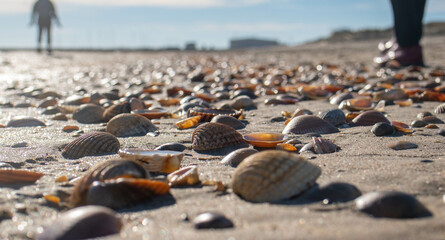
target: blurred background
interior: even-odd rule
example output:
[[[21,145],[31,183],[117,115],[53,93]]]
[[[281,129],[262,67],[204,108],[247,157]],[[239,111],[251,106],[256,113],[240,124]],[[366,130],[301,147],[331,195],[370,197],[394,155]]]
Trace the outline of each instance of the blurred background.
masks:
[[[390,29],[393,23],[391,8],[389,0],[258,0],[57,0],[53,0],[63,28],[53,27],[53,46],[57,49],[171,49],[222,50],[239,47],[245,44],[276,44],[292,46],[330,36],[334,33],[344,38],[349,31]],[[0,49],[33,49],[36,45],[36,26],[30,27],[31,10],[34,0],[2,0],[0,11],[0,28],[2,32],[0,40]],[[445,0],[428,0],[423,23],[438,22],[445,22]],[[371,37],[379,32],[365,31],[363,38]]]

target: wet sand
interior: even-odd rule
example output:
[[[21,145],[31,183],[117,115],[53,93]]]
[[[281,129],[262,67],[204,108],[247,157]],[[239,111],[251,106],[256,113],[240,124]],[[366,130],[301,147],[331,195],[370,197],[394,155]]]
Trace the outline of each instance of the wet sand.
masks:
[[[216,192],[209,186],[171,189],[171,197],[165,197],[130,208],[118,211],[125,225],[119,236],[110,236],[105,239],[344,239],[445,239],[445,203],[443,199],[445,192],[445,138],[437,134],[437,129],[417,129],[413,134],[376,137],[370,131],[371,127],[340,128],[340,133],[323,135],[341,147],[341,152],[319,155],[308,153],[301,154],[322,168],[322,173],[317,182],[321,184],[337,181],[355,184],[364,194],[371,191],[394,190],[413,194],[433,213],[433,217],[404,220],[371,217],[353,210],[350,203],[342,207],[320,204],[298,205],[294,199],[275,204],[264,203],[254,204],[243,200],[229,190],[226,194]],[[145,53],[141,52],[118,53],[55,52],[53,56],[38,55],[32,52],[0,52],[0,102],[20,103],[27,100],[36,106],[41,100],[17,96],[20,89],[31,86],[57,91],[65,96],[72,95],[76,87],[83,87],[89,92],[96,90],[102,93],[116,87],[123,92],[141,89],[117,84],[115,80],[132,83],[127,74],[141,64],[147,72],[155,69],[157,63],[172,64],[180,60],[195,61],[201,57],[211,57],[216,61],[230,60],[238,65],[242,63],[267,66],[272,63],[279,65],[317,64],[322,62],[345,66],[354,66],[360,63],[374,70],[371,59],[376,53],[377,40],[364,42],[320,43],[273,49],[236,52],[201,53],[189,52],[176,53],[168,52]],[[0,128],[0,162],[6,162],[17,168],[41,172],[45,174],[36,184],[16,188],[2,187],[0,198],[1,208],[11,210],[13,217],[0,222],[0,239],[24,239],[35,236],[42,226],[55,220],[60,211],[56,206],[48,205],[42,198],[43,194],[70,193],[73,185],[54,183],[55,178],[64,175],[71,179],[81,176],[94,164],[110,159],[118,158],[118,155],[87,157],[76,160],[63,159],[58,147],[73,140],[72,134],[60,131],[66,125],[76,125],[86,132],[105,128],[100,124],[81,124],[71,119],[67,122],[50,120],[51,116],[39,114],[43,110],[34,107],[24,108],[2,108],[0,110],[0,124],[5,125],[13,117],[21,115],[36,117],[46,123],[48,127],[16,128]],[[272,96],[262,96],[254,100],[259,109],[246,112],[247,127],[238,131],[243,134],[260,131],[282,132],[284,122],[271,122],[272,118],[281,116],[281,111],[293,111],[298,108],[306,108],[315,113],[337,107],[324,100],[302,101],[293,105],[265,106],[264,100]],[[122,148],[134,147],[152,149],[164,143],[175,142],[190,144],[193,129],[177,130],[173,125],[177,119],[154,120],[162,133],[156,137],[151,136],[119,138]],[[219,163],[223,156],[214,157],[187,150],[182,165],[198,164],[201,180],[219,180],[226,184],[230,183],[234,168]],[[203,211],[217,211],[223,213],[234,222],[235,228],[222,230],[195,230],[192,223],[182,220],[184,213],[191,219]],[[433,112],[439,102],[423,102],[408,107],[386,106],[387,119],[411,123],[419,112],[428,111]],[[429,67],[445,67],[443,37],[429,37],[424,39],[425,59]],[[418,144],[418,148],[400,151],[395,151],[386,147],[388,142],[406,140]],[[25,141],[28,147],[14,148],[10,146]],[[298,139],[305,143],[309,142],[310,137],[299,135]],[[148,75],[136,76],[140,80],[149,82]],[[174,83],[181,84],[181,77],[176,75]],[[99,75],[87,77],[88,72],[94,72]],[[173,112],[178,106],[166,107]],[[437,116],[445,122],[445,114]],[[13,90],[6,89],[13,85],[17,87]],[[151,74],[152,82],[156,74]]]

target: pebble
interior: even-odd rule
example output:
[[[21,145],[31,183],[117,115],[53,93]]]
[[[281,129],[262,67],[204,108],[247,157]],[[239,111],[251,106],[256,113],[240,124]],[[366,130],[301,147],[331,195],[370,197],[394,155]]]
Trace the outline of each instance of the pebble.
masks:
[[[232,221],[221,214],[216,212],[207,212],[200,214],[194,218],[193,222],[196,229],[207,229],[211,228],[212,229],[229,228],[233,228],[234,226],[233,222]]]

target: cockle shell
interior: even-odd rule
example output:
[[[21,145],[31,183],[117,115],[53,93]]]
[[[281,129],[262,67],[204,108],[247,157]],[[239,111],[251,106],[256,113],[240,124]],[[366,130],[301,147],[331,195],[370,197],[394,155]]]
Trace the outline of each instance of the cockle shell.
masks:
[[[440,114],[441,114],[445,113],[445,103],[443,103],[441,104],[435,108],[435,113]]]
[[[367,111],[360,114],[352,120],[352,124],[353,122],[355,126],[371,126],[377,123],[381,122],[390,123],[390,121],[381,113],[377,111],[373,110],[369,111]]]
[[[39,126],[43,127],[47,125],[43,122],[37,119],[31,117],[21,116],[19,117],[17,117],[9,121],[6,125],[6,127],[11,127],[15,128],[20,127],[35,127]]]
[[[73,114],[73,119],[81,123],[89,124],[98,123],[103,121],[103,114],[105,110],[105,108],[95,104],[85,104],[80,106],[80,108],[76,110]]]
[[[344,124],[346,122],[345,115],[340,109],[334,109],[326,111],[320,113],[319,116],[322,119],[331,123],[332,125],[337,126]]]
[[[200,120],[203,117],[199,116],[193,116],[179,121],[175,123],[175,125],[178,129],[182,130],[183,129],[187,129],[198,125]]]
[[[244,95],[240,95],[242,96],[239,96],[230,101],[229,105],[234,109],[238,110],[243,109],[254,109],[256,108],[256,104],[254,103],[250,97]]]
[[[149,132],[154,134],[159,129],[155,126],[154,126],[150,120],[140,115],[127,113],[123,113],[116,116],[111,119],[107,124],[106,131],[118,137],[140,136],[144,136]]]
[[[131,111],[131,104],[127,101],[126,101],[110,106],[104,111],[103,118],[106,121],[108,121],[117,115],[123,113],[130,113]]]
[[[182,160],[184,156],[184,153],[175,151],[148,150],[134,149],[120,149],[118,154],[122,157],[120,158],[136,161],[140,163],[147,171],[151,172],[170,173],[175,171],[179,169]]]
[[[225,165],[229,165],[233,167],[237,167],[244,159],[253,154],[258,153],[258,150],[254,149],[246,148],[241,148],[243,149],[239,149],[232,152],[228,155],[224,157],[221,161],[221,163]]]
[[[245,128],[245,124],[236,118],[235,118],[231,116],[223,115],[219,115],[212,118],[211,122],[221,123],[229,126],[235,129],[241,129]]]
[[[241,134],[231,127],[223,124],[210,122],[201,125],[195,129],[192,135],[192,146],[193,150],[198,151],[210,151],[228,148],[239,148],[248,147],[248,144],[244,140]]]
[[[376,105],[368,98],[356,98],[352,99],[348,99],[341,102],[338,108],[341,109],[346,109],[350,111],[364,111],[374,109],[374,108]]]
[[[87,133],[79,137],[67,145],[65,147],[62,151],[62,156],[68,159],[77,159],[86,156],[92,156],[99,155],[112,154],[117,153],[120,147],[119,140],[113,135],[109,133],[101,132],[90,132],[92,133]]]
[[[196,184],[200,182],[199,177],[198,169],[196,165],[192,165],[180,169],[174,172],[170,173],[167,177],[168,182],[171,187],[187,185],[192,185]]]
[[[209,122],[213,119],[212,118],[218,115],[228,115],[233,117],[238,118],[242,115],[243,111],[242,110],[238,111],[228,110],[224,110],[209,108],[203,108],[195,107],[187,110],[187,117],[198,116],[202,116],[201,121],[202,122]]]
[[[247,201],[256,202],[275,202],[286,199],[299,194],[303,192],[315,184],[316,179],[321,175],[321,168],[309,162],[302,157],[292,153],[276,150],[269,150],[254,154],[246,158],[235,170],[232,180],[232,187],[234,192]]]
[[[32,184],[34,183],[43,176],[45,174],[25,170],[7,169],[0,169],[0,186],[4,184]]]
[[[294,118],[287,124],[282,133],[285,134],[304,134],[313,132],[315,133],[324,134],[335,133],[340,131],[330,123],[318,117],[309,115],[299,116]]]

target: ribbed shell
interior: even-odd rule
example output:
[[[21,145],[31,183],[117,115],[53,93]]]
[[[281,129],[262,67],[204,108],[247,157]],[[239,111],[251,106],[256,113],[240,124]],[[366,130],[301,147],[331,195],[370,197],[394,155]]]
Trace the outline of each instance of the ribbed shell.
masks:
[[[245,124],[239,120],[231,116],[223,115],[219,115],[214,117],[212,117],[214,118],[210,121],[213,122],[224,124],[229,126],[235,129],[240,129],[245,128]]]
[[[77,110],[73,113],[73,119],[81,123],[89,124],[102,122],[103,120],[103,116],[105,109],[102,107],[95,104],[86,104],[84,105],[83,105]]]
[[[202,116],[201,120],[199,121],[204,122],[209,122],[213,119],[212,118],[218,115],[228,115],[237,118],[241,117],[242,111],[224,110],[220,109],[206,108],[195,108],[197,107],[190,109],[187,112],[187,117],[198,116]]]
[[[336,126],[344,124],[346,121],[345,114],[339,109],[334,109],[326,111],[320,113],[319,116],[322,119],[329,122],[333,125]]]
[[[117,138],[113,135],[109,133],[101,132],[90,132],[92,133],[87,133],[79,137],[67,145],[65,147],[62,151],[62,156],[68,159],[77,159],[86,156],[92,156],[99,155],[112,154],[117,153],[120,147],[120,144]]]
[[[435,108],[435,113],[440,114],[441,114],[445,113],[445,103],[443,103],[441,104]]]
[[[351,121],[356,125],[354,126],[371,126],[377,123],[382,122],[389,123],[390,125],[390,121],[381,113],[377,111],[373,110],[369,111],[367,111],[360,114]]]
[[[275,202],[286,199],[299,194],[308,189],[315,184],[316,179],[321,175],[321,168],[313,164],[296,154],[277,150],[269,150],[254,154],[246,158],[236,169],[232,179],[232,185],[233,191],[247,201],[256,202]]]
[[[287,124],[282,133],[287,134],[293,133],[294,134],[304,134],[313,132],[315,133],[324,134],[335,133],[340,131],[330,123],[318,117],[314,116],[306,115],[302,115],[304,116],[299,116],[294,118]]]
[[[312,140],[314,151],[315,153],[319,154],[332,153],[337,151],[341,148],[329,140],[318,137],[313,137]]]
[[[123,113],[130,113],[131,111],[131,104],[127,101],[113,105],[109,107],[104,111],[103,118],[106,121],[108,121],[117,115]]]
[[[152,124],[150,120],[142,116],[135,114],[124,113],[116,116],[111,119],[107,124],[106,131],[118,137],[139,136],[144,136],[148,133],[158,131],[157,127]]]
[[[248,145],[244,140],[241,134],[231,127],[223,124],[209,122],[211,123],[205,123],[201,125],[195,129],[192,135],[192,148],[196,151],[210,151],[219,149],[223,149],[227,147],[247,147]]]

